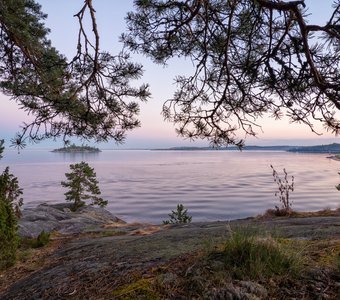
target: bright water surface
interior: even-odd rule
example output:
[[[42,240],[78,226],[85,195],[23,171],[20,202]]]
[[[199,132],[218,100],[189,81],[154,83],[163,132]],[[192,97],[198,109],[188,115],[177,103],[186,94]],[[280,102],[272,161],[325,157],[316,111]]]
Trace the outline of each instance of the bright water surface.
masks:
[[[12,173],[18,177],[20,185],[24,190],[24,202],[26,207],[33,206],[45,202],[52,203],[63,202],[65,190],[59,183],[65,179],[65,172],[69,172],[69,164],[85,160],[95,169],[103,198],[109,201],[107,208],[114,214],[127,221],[142,221],[159,223],[168,218],[168,213],[175,208],[178,203],[184,204],[188,209],[188,213],[193,216],[193,221],[225,220],[257,215],[279,204],[274,194],[277,187],[273,180],[270,164],[282,175],[282,167],[295,177],[295,190],[291,195],[294,210],[317,210],[325,208],[337,208],[340,203],[340,192],[334,188],[340,181],[340,162],[328,159],[326,154],[301,154],[273,151],[264,152],[250,151],[149,151],[105,150],[99,153],[79,154],[54,153],[47,150],[24,150],[20,155],[13,151],[7,151],[0,163],[1,170],[8,165]]]

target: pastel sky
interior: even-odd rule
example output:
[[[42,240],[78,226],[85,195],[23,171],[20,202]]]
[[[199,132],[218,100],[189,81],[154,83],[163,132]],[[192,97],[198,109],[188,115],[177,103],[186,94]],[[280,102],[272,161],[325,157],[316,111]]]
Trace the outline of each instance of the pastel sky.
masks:
[[[161,114],[161,107],[165,100],[170,98],[175,90],[174,81],[175,76],[189,74],[191,63],[183,60],[172,60],[166,68],[154,64],[149,60],[139,55],[134,55],[133,58],[144,65],[145,72],[141,82],[150,83],[152,98],[145,104],[141,104],[141,111],[140,118],[142,122],[142,127],[128,133],[126,143],[119,148],[135,148],[166,147],[184,145],[193,145],[190,141],[177,137],[173,125],[163,121]],[[46,0],[38,0],[44,12],[48,14],[47,25],[51,30],[50,38],[54,46],[62,53],[71,58],[76,52],[77,19],[72,16],[82,7],[83,0],[60,0],[56,1]],[[291,124],[285,119],[278,121],[268,118],[264,118],[259,122],[262,126],[262,131],[258,131],[258,138],[247,138],[247,144],[268,145],[288,144],[293,145],[305,145],[335,142],[340,142],[334,135],[326,132],[320,127],[316,127],[322,135],[318,136],[312,133],[306,126]],[[125,29],[125,23],[124,18],[127,12],[133,10],[133,0],[92,0],[97,12],[97,18],[101,39],[101,49],[109,51],[114,54],[119,52],[122,46],[118,40],[120,35]],[[21,123],[29,118],[24,111],[18,109],[18,105],[0,93],[0,100],[2,104],[0,114],[0,137],[9,140],[18,130]],[[306,4],[309,9],[311,22],[323,25],[329,18],[331,10],[332,0],[305,0]],[[62,143],[48,141],[40,144],[40,146],[60,146]],[[117,147],[114,142],[110,142],[102,147],[108,148]],[[194,145],[207,145],[206,141],[200,141]]]

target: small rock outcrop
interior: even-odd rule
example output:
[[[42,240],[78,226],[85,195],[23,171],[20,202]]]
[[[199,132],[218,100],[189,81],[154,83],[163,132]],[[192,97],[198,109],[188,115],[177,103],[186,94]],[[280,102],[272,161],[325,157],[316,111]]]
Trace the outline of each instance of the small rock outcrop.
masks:
[[[70,210],[70,205],[61,203],[62,204],[41,204],[34,208],[27,208],[22,211],[22,216],[19,221],[18,228],[19,235],[22,237],[36,238],[42,231],[48,232],[57,231],[63,234],[74,234],[84,232],[96,231],[101,226],[105,224],[116,223],[123,223],[125,222],[118,218],[105,209],[91,206],[85,206],[74,212]]]

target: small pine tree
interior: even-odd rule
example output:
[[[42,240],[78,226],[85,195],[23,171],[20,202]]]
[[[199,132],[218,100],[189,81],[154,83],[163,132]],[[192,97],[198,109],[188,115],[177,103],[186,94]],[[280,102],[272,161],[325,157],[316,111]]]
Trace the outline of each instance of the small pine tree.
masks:
[[[18,245],[17,224],[17,220],[13,208],[8,201],[7,202],[0,193],[0,270],[4,269],[11,266],[15,263],[16,257],[16,252]]]
[[[21,215],[20,207],[23,205],[23,200],[21,196],[23,193],[22,189],[19,186],[18,179],[13,174],[9,173],[9,167],[6,167],[5,171],[0,175],[0,193],[2,196],[2,198],[10,204],[14,211],[16,216],[19,218]]]
[[[81,163],[73,164],[69,165],[72,172],[68,173],[64,173],[68,181],[62,181],[61,184],[64,187],[69,188],[69,191],[65,193],[66,199],[68,201],[73,201],[72,210],[75,211],[81,207],[86,205],[86,200],[92,199],[91,205],[97,205],[103,207],[107,205],[107,201],[103,200],[99,195],[101,194],[96,177],[96,173],[94,171],[86,162],[82,161]]]
[[[172,211],[172,213],[168,215],[170,218],[169,220],[163,221],[163,224],[177,224],[186,223],[190,223],[192,219],[192,217],[187,214],[187,211],[182,204],[178,204],[177,207],[176,211]]]
[[[20,208],[23,203],[23,199],[20,197],[22,193],[22,189],[19,188],[18,179],[14,175],[9,173],[9,169],[8,166],[0,176],[0,270],[13,265],[16,259],[16,251],[18,246],[17,223],[17,218],[20,217]],[[0,140],[0,158],[2,158],[4,140]]]

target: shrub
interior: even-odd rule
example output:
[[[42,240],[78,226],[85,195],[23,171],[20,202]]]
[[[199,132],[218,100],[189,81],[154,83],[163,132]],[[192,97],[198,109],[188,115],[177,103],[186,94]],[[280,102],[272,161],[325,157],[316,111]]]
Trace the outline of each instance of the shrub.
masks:
[[[294,176],[291,176],[291,183],[289,183],[288,176],[288,174],[284,167],[284,170],[283,168],[284,176],[282,180],[279,175],[272,165],[269,166],[272,168],[273,173],[272,174],[274,178],[274,182],[276,182],[279,189],[275,192],[275,196],[278,196],[279,200],[281,203],[281,207],[275,206],[276,212],[275,210],[275,215],[279,216],[283,216],[288,215],[292,212],[291,205],[292,207],[292,203],[290,199],[290,192],[294,192]]]
[[[50,239],[50,233],[43,230],[38,236],[37,238],[32,240],[30,246],[33,248],[39,248],[43,247],[49,243]]]
[[[0,269],[3,269],[13,265],[16,259],[16,252],[18,244],[17,227],[17,219],[20,215],[20,208],[23,204],[23,200],[20,196],[22,195],[22,189],[19,188],[18,179],[14,175],[9,173],[9,169],[8,166],[0,176]],[[0,159],[2,157],[4,141],[0,139]]]
[[[187,214],[187,211],[182,204],[178,204],[177,206],[177,210],[176,211],[172,211],[172,213],[168,215],[170,218],[169,220],[163,221],[163,224],[174,224],[189,223],[192,221],[192,217]]]
[[[92,169],[85,161],[80,163],[74,164],[69,165],[72,172],[64,174],[68,181],[62,181],[61,184],[64,187],[69,188],[69,191],[65,193],[66,200],[73,202],[72,206],[72,210],[75,211],[81,207],[86,205],[86,200],[91,199],[92,201],[89,205],[97,205],[103,207],[107,205],[107,201],[103,200],[99,195],[101,194],[96,177],[93,167]]]
[[[36,248],[40,248],[45,246],[49,243],[50,239],[50,233],[43,230],[36,238],[22,238],[20,241],[20,248],[25,250],[31,248],[35,249]]]
[[[13,209],[10,203],[4,199],[2,195],[0,195],[0,270],[4,269],[14,264],[16,259],[16,252],[18,244],[17,227],[17,222],[15,214]]]
[[[23,200],[21,196],[23,193],[22,189],[19,187],[18,180],[13,174],[9,173],[9,167],[6,167],[5,171],[0,175],[0,194],[2,195],[2,199],[7,202],[8,202],[11,207],[12,207],[14,211],[16,216],[19,218],[21,215],[20,209],[23,204]]]

